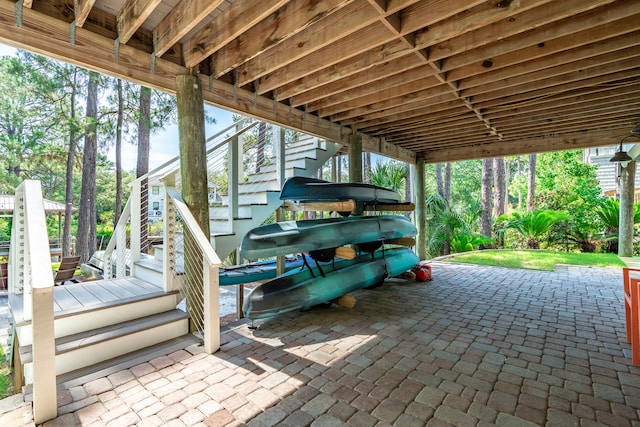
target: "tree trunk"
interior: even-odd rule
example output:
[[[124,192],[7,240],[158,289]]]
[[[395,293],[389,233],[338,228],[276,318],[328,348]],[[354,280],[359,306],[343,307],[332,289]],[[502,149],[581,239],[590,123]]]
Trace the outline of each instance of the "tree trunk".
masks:
[[[364,166],[363,164],[364,177],[363,175],[364,182],[370,183],[371,181],[371,153],[369,152],[364,152]]]
[[[114,216],[114,229],[121,215],[122,205],[122,162],[121,158],[122,142],[123,110],[123,96],[122,81],[118,78],[117,83],[118,109],[115,148],[115,155],[116,159],[115,163],[116,171],[116,190]]]
[[[493,178],[492,167],[493,160],[486,158],[482,160],[481,200],[482,210],[481,214],[480,233],[491,238],[492,234],[492,220],[491,216],[492,212],[492,182]]]
[[[494,186],[495,190],[494,207],[494,217],[498,218],[497,217],[505,213],[505,161],[503,157],[494,158]]]
[[[529,155],[529,162],[528,183],[527,206],[527,211],[531,211],[535,209],[535,182],[536,164],[537,156],[535,153]]]
[[[136,175],[138,178],[148,173],[149,169],[150,133],[150,117],[151,95],[151,89],[146,87],[140,86],[139,109],[138,138],[138,145]],[[140,247],[141,253],[147,253],[149,248],[148,237],[148,179],[144,179],[141,183],[141,210],[138,214],[141,220],[140,240]]]
[[[445,165],[444,173],[443,186],[444,193],[443,194],[444,197],[447,202],[450,202],[450,194],[451,172],[451,163],[447,162]]]
[[[435,166],[436,183],[437,189],[438,194],[444,197],[444,190],[443,177],[442,168],[443,164],[438,162]]]
[[[77,253],[80,257],[80,262],[87,262],[96,249],[96,189],[95,191],[96,177],[97,143],[97,112],[98,84],[99,75],[94,72],[90,72],[89,81],[87,92],[86,119],[88,123],[85,133],[83,156],[83,162],[81,196],[79,211],[77,241]]]
[[[73,82],[70,101],[70,116],[69,137],[69,142],[66,165],[65,178],[65,207],[63,233],[62,250],[63,256],[70,256],[74,250],[71,240],[71,227],[73,211],[73,175],[76,151],[77,147],[76,132],[76,125],[75,120],[76,116],[75,105],[76,101],[77,77],[78,69],[76,68],[73,75]]]
[[[633,256],[634,220],[634,197],[635,189],[636,161],[631,161],[621,172],[621,188],[620,201],[619,224],[618,251],[618,255],[622,257],[629,257]]]

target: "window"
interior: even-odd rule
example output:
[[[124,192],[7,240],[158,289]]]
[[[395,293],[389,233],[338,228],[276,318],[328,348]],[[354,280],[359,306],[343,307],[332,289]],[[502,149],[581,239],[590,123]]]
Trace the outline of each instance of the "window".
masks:
[[[152,194],[155,195],[159,195],[160,191],[160,187],[158,186],[152,186]]]
[[[153,202],[153,210],[159,210],[160,208],[160,202]]]

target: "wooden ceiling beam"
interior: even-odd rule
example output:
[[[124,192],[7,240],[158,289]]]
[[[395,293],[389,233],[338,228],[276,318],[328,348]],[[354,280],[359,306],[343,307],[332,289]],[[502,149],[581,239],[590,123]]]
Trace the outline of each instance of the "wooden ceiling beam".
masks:
[[[460,91],[472,86],[475,87],[509,78],[513,78],[517,76],[527,76],[536,71],[555,67],[561,64],[585,60],[600,55],[623,50],[638,45],[637,40],[640,35],[639,31],[634,33],[626,34],[583,46],[563,52],[557,52],[544,57],[534,60],[516,64],[506,67],[489,71],[476,75],[472,78],[465,78],[459,82]],[[463,70],[457,70],[459,74]]]
[[[411,114],[404,113],[386,116],[384,121],[375,120],[368,122],[363,121],[359,123],[363,132],[369,133],[376,135],[388,130],[399,129],[405,129],[414,125],[418,125],[424,123],[434,123],[441,120],[449,120],[473,114],[466,107],[458,102],[453,109],[452,107],[438,111],[434,111],[431,107],[424,109],[417,108],[411,111]]]
[[[357,129],[367,129],[376,126],[386,126],[393,125],[396,121],[405,119],[410,120],[419,117],[441,116],[443,120],[447,117],[454,117],[469,111],[459,100],[455,99],[441,103],[427,106],[420,102],[405,105],[388,110],[382,113],[378,112],[358,117],[357,120],[345,120],[342,124],[355,126],[357,124]]]
[[[309,104],[309,111],[318,111],[321,116],[327,117],[346,112],[349,110],[378,104],[391,97],[397,97],[411,94],[420,91],[430,90],[432,95],[443,94],[448,91],[432,76],[413,80],[410,78],[401,79],[405,75],[400,75],[398,79],[389,78],[372,88],[366,88],[363,93],[346,93],[343,98],[339,96],[333,97],[339,99],[330,99],[324,108],[319,102]],[[412,73],[412,78],[417,76]]]
[[[628,16],[628,11],[619,11],[615,4],[608,6],[614,0],[565,0],[562,4],[556,3],[539,5],[525,13],[519,13],[480,29],[455,36],[448,40],[432,45],[430,49],[433,60],[445,60],[445,71],[471,64],[483,62],[492,58],[532,46],[536,46],[549,40],[574,33],[593,26],[594,19],[592,15],[583,13],[599,7],[615,8],[611,14],[611,9],[607,10],[606,18],[599,15],[599,24],[604,18],[608,22]]]
[[[226,0],[181,0],[162,20],[153,30],[154,46],[154,53],[159,57],[165,53],[183,37],[222,4]]]
[[[582,37],[578,38],[566,38],[558,43],[545,43],[544,49],[548,55],[540,57],[539,53],[534,55],[535,59],[530,59],[531,49],[539,50],[538,46],[501,57],[494,58],[493,65],[489,68],[484,67],[480,64],[453,70],[448,73],[449,78],[458,81],[461,90],[471,87],[498,81],[502,79],[530,73],[558,66],[564,63],[577,61],[619,50],[637,45],[638,35],[637,24],[634,28],[633,23],[625,20],[625,26],[619,29],[625,31],[632,31],[608,38],[603,33],[594,34],[596,41],[592,42]],[[612,28],[608,34],[621,32]],[[588,33],[583,35],[588,38]]]
[[[117,17],[117,25],[120,44],[126,44],[136,31],[141,27],[144,22],[151,14],[161,2],[161,0],[126,0]]]
[[[627,80],[637,78],[640,68],[636,67],[631,69],[585,79],[580,81],[573,81],[568,80],[566,84],[560,83],[539,89],[527,91],[527,88],[523,88],[523,92],[518,94],[515,90],[513,95],[505,94],[503,98],[497,99],[492,96],[488,99],[478,99],[475,101],[489,109],[490,104],[494,105],[499,102],[503,105],[515,104],[523,102],[528,103],[534,103],[538,100],[543,100],[549,97],[553,97],[565,93],[569,93],[575,90],[603,87],[625,86]]]
[[[407,111],[411,109],[412,103],[419,102],[421,106],[424,106],[424,101],[428,100],[432,104],[438,104],[444,102],[449,102],[456,99],[454,94],[442,87],[440,90],[429,89],[417,91],[411,93],[388,99],[363,107],[356,108],[340,113],[334,115],[332,119],[339,122],[343,121],[347,122],[351,119],[365,116],[372,117],[378,114],[386,115],[391,111]]]
[[[305,57],[284,67],[276,65],[279,69],[273,69],[261,78],[259,85],[261,93],[278,89],[282,86],[309,74],[315,70],[319,71],[349,57],[345,52],[364,52],[398,40],[402,46],[412,52],[416,52],[413,48],[406,45],[406,41],[404,37],[420,29],[467,9],[472,5],[484,3],[480,0],[466,1],[460,0],[446,1],[440,0],[436,2],[423,0],[419,3],[408,7],[400,12],[400,32],[395,32],[385,23],[381,23],[389,14],[393,13],[395,9],[387,7],[384,15],[378,15],[375,19],[368,21],[370,23],[377,21],[380,26],[384,26],[387,30],[387,37],[373,38],[367,47],[363,41],[372,36],[365,33],[369,26],[357,33],[352,42],[346,43],[332,44],[323,49]],[[291,75],[298,76],[292,80]],[[337,56],[341,59],[332,59]],[[394,6],[395,2],[389,5]]]
[[[462,96],[481,101],[491,98],[491,94],[512,93],[513,88],[525,87],[532,88],[541,88],[557,82],[566,81],[566,82],[577,81],[586,76],[595,76],[629,69],[639,65],[637,58],[640,54],[640,45],[638,45],[572,62],[568,62],[560,65],[539,70],[534,73],[524,74],[494,82],[472,87],[462,90]],[[488,96],[484,100],[483,96]]]
[[[228,45],[217,51],[214,56],[215,68],[214,77],[218,77],[233,69],[237,69],[238,86],[243,86],[259,77],[255,73],[260,70],[273,68],[270,61],[293,61],[288,57],[302,50],[315,50],[340,38],[341,32],[322,34],[326,28],[339,24],[338,19],[342,14],[334,14],[338,11],[360,14],[371,10],[365,0],[348,1],[344,0],[330,0],[319,2],[312,0],[294,0],[284,5],[277,13],[271,15],[245,32],[236,42]],[[368,25],[354,21],[350,23],[364,29]],[[341,31],[353,32],[351,28],[344,26]],[[277,55],[284,49],[288,50],[285,55]],[[294,39],[299,44],[292,44]],[[306,38],[307,33],[310,37]]]
[[[498,105],[488,105],[485,107],[485,113],[488,117],[492,117],[492,113],[513,110],[520,108],[527,111],[536,110],[543,110],[564,104],[569,106],[582,102],[590,102],[595,100],[618,95],[621,93],[637,93],[640,86],[640,81],[626,83],[621,87],[605,86],[584,87],[565,92],[558,93],[554,96],[544,97],[537,99],[533,99],[517,103]],[[622,92],[620,88],[623,88]]]
[[[214,18],[199,32],[185,41],[183,45],[184,57],[184,63],[188,68],[192,68],[220,49],[229,44],[254,27],[288,3],[290,0],[261,0],[258,8],[254,0],[234,0],[228,8]]]
[[[96,0],[74,0],[75,24],[78,28],[83,26],[93,7]],[[30,0],[28,8],[32,8],[32,3]]]
[[[325,99],[329,100],[335,95],[343,94],[347,100],[355,97],[348,92],[359,90],[362,94],[359,96],[364,96],[368,92],[375,91],[379,83],[386,82],[387,79],[393,79],[400,75],[413,73],[423,75],[421,76],[432,75],[431,70],[416,60],[415,56],[411,55],[406,55],[398,59],[387,61],[367,70],[333,82],[324,85],[306,92],[299,92],[286,97],[291,99],[291,105],[298,106],[308,104]],[[279,89],[279,96],[283,96]],[[322,108],[323,103],[321,103],[319,108]],[[331,105],[328,101],[326,105]]]

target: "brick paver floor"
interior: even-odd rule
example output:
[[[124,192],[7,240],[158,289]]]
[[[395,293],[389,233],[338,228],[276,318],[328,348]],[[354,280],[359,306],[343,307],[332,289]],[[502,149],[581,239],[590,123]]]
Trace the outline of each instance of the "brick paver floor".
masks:
[[[59,393],[59,417],[44,426],[72,425],[103,426],[177,426],[272,425],[295,426],[446,426],[640,426],[640,368],[631,365],[629,346],[626,342],[621,270],[578,267],[559,268],[555,273],[435,262],[432,282],[420,283],[391,280],[379,288],[354,292],[358,304],[352,309],[334,306],[278,316],[255,324],[259,327],[252,331],[245,322],[232,324],[223,333],[221,350],[212,356],[191,351],[180,351]]]

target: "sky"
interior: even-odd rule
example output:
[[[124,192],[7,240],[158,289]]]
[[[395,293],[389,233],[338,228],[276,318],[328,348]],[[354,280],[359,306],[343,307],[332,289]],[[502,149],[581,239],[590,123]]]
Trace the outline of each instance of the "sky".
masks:
[[[168,124],[164,130],[153,132],[150,137],[150,170],[178,156],[178,131],[177,124]],[[209,136],[225,128],[233,123],[232,117],[232,113],[222,109],[210,106],[204,106],[211,117],[215,118],[216,123],[212,125],[206,125],[206,135]],[[137,157],[137,148],[133,145],[125,143],[122,148],[122,159],[123,169],[128,171],[135,170]],[[15,55],[16,49],[6,45],[0,44],[0,56],[7,55]],[[112,147],[107,154],[109,159],[115,163],[115,153]]]

